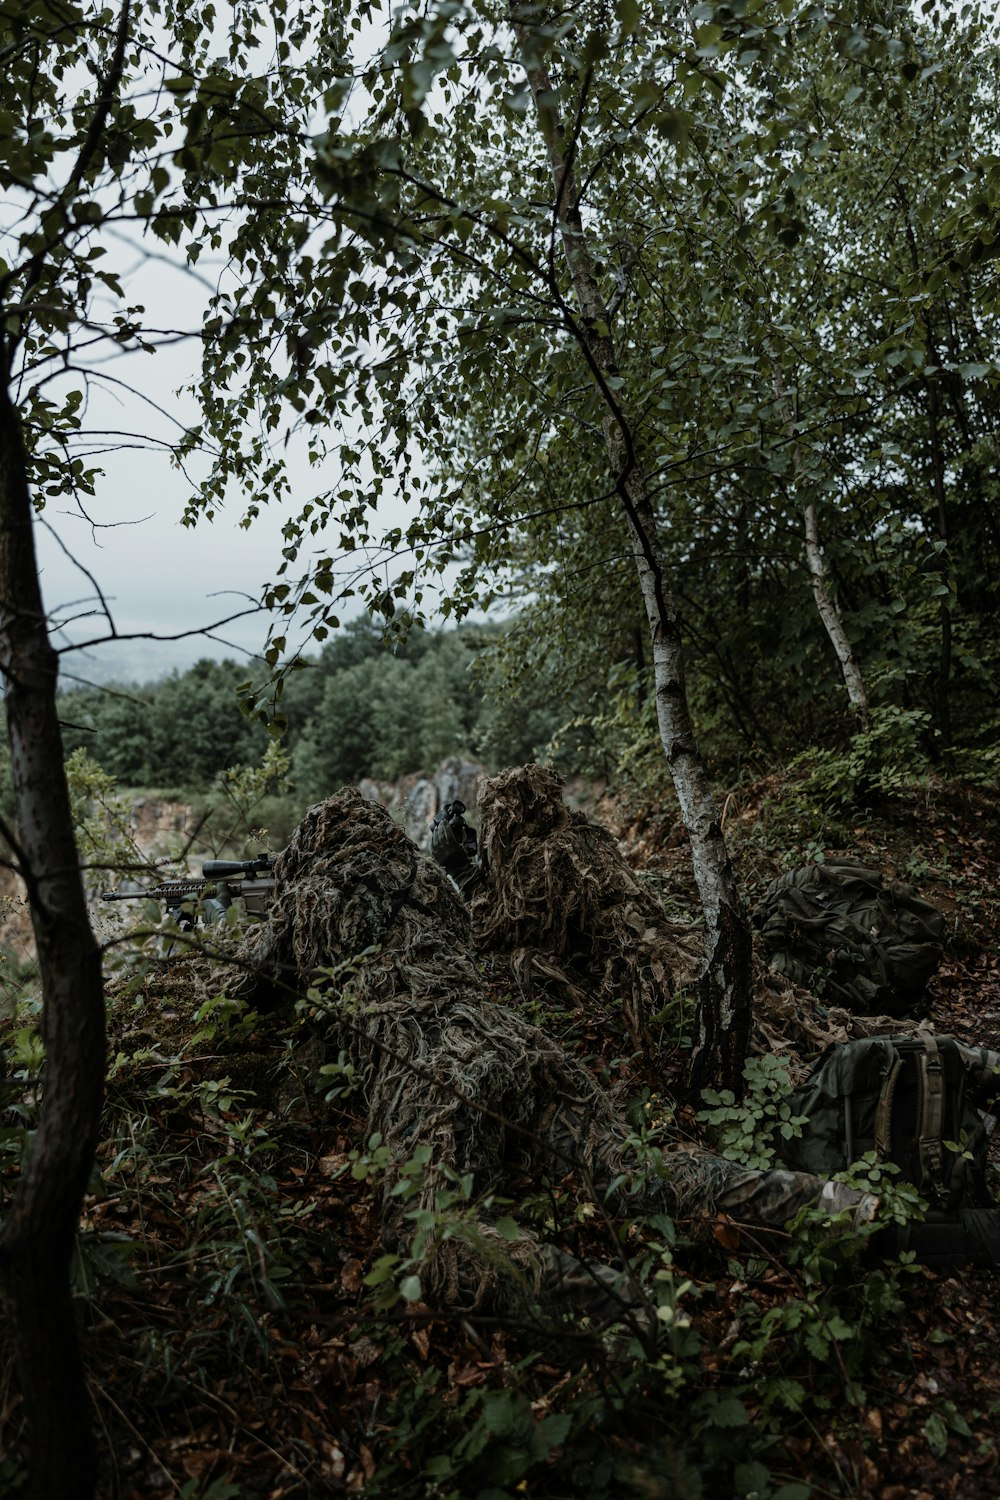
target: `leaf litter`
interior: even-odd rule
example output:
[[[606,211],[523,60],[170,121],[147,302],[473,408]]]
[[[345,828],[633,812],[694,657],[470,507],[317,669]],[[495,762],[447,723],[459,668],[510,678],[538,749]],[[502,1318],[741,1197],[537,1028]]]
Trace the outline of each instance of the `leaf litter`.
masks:
[[[434,1391],[445,1418],[472,1394],[509,1391],[526,1350],[534,1350],[530,1382],[540,1409],[566,1386],[567,1362],[538,1351],[539,1330],[522,1319],[480,1314],[453,1257],[445,1272],[460,1290],[452,1305],[415,1298],[376,1315],[368,1279],[393,1237],[378,1191],[355,1169],[376,1098],[400,1098],[402,1122],[424,1107],[448,1130],[444,1098],[423,1101],[408,1064],[442,1028],[441,972],[471,1066],[496,1006],[520,1044],[528,1034],[547,1068],[545,1045],[517,1011],[544,1020],[546,1005],[571,1009],[572,1080],[587,1072],[619,1096],[651,1087],[667,1101],[679,1097],[683,1055],[662,1045],[625,1063],[612,1054],[631,1021],[615,1015],[610,992],[588,984],[579,951],[542,944],[550,969],[536,964],[522,941],[516,966],[496,940],[481,962],[384,941],[387,914],[407,933],[425,905],[456,950],[468,943],[468,915],[434,867],[416,869],[403,842],[387,865],[377,860],[346,918],[354,943],[381,950],[340,987],[341,1031],[325,997],[294,1012],[276,1000],[291,963],[337,965],[339,950],[330,944],[328,876],[300,849],[289,854],[289,882],[306,886],[306,900],[252,938],[272,992],[245,995],[242,1024],[206,1038],[192,1018],[218,988],[218,967],[197,955],[152,965],[140,984],[111,995],[112,1037],[121,1060],[111,1079],[100,1188],[88,1199],[81,1235],[78,1299],[95,1412],[105,1435],[105,1493],[123,1500],[182,1493],[207,1499],[421,1491],[395,1418],[410,1386]],[[1000,1345],[995,1322],[995,1278],[982,1271],[949,1276],[920,1271],[905,1286],[905,1315],[885,1332],[884,1365],[870,1375],[862,1408],[836,1410],[821,1372],[771,1464],[775,1474],[814,1475],[821,1492],[906,1500],[949,1495],[975,1500],[998,1493],[995,1417],[1000,1408]],[[996,802],[971,791],[942,831],[938,808],[915,809],[905,826],[867,822],[847,850],[904,877],[917,849],[947,853],[948,869],[921,879],[922,893],[954,911],[952,942],[932,991],[932,1024],[979,1045],[1000,1046]],[[746,1297],[763,1311],[785,1305],[802,1290],[780,1257],[763,1255],[750,1280],[727,1272],[736,1262],[694,1251],[685,1272],[696,1288],[705,1390],[726,1387]],[[327,1098],[312,1066],[296,1081],[294,1059],[319,1027],[332,1027],[347,1061],[356,1035],[393,1035],[390,1064],[363,1105],[350,1091]],[[818,1042],[809,999],[782,990],[762,1032],[794,1056]],[[590,1251],[606,1255],[604,1228],[576,1215],[581,1203],[563,1195],[563,1239],[584,1263]],[[648,832],[642,857],[684,891],[683,849],[664,826],[663,863]],[[422,1034],[399,1048],[408,964],[416,953]],[[0,1400],[7,1432],[17,1432],[18,1407],[7,1370]],[[567,1492],[546,1486],[544,1464],[518,1492],[540,1496]],[[666,923],[682,954],[674,973],[691,957],[690,934]],[[676,1129],[694,1139],[691,1111],[675,1108]],[[641,1465],[642,1444],[626,1431],[617,1441]],[[765,856],[755,874],[760,886],[773,874]],[[471,1154],[501,1150],[478,1141]],[[545,1085],[566,1084],[558,1068]]]

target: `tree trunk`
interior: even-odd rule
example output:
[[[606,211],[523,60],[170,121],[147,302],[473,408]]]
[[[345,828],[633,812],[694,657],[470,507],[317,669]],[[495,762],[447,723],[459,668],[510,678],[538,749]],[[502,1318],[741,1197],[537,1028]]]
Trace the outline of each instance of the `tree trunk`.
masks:
[[[805,550],[814,600],[821,619],[838,659],[850,703],[856,714],[860,728],[864,730],[868,726],[869,705],[865,688],[837,602],[830,585],[820,542],[816,506],[813,500],[806,504],[804,515],[805,529]]]
[[[0,1234],[0,1282],[8,1300],[19,1377],[29,1426],[29,1494],[47,1500],[90,1500],[96,1485],[96,1458],[70,1285],[70,1261],[82,1200],[90,1176],[99,1130],[105,1062],[104,1007],[100,953],[90,927],[76,849],[56,706],[57,656],[49,640],[39,584],[23,435],[4,371],[0,380],[0,668],[4,683],[17,832],[6,831],[28,892],[43,998],[44,1082],[40,1122]]]
[[[676,607],[666,583],[656,521],[649,499],[645,472],[636,451],[626,389],[618,370],[609,312],[600,291],[582,219],[572,163],[561,121],[551,102],[554,94],[531,26],[511,19],[551,165],[555,191],[554,214],[581,316],[574,330],[604,404],[603,433],[615,484],[628,527],[650,634],[659,731],[692,850],[693,867],[705,919],[705,960],[700,981],[690,1082],[694,1091],[710,1082],[743,1093],[742,1073],[751,1027],[751,936],[746,911],[737,888],[723,838],[721,820],[694,737],[687,704],[682,647]]]
[[[865,688],[829,577],[820,541],[817,509],[814,499],[806,502],[804,510],[804,530],[805,552],[813,597],[822,623],[837,656],[849,701],[856,714],[860,729],[865,730],[868,724],[869,705]],[[782,385],[780,369],[775,368],[774,390],[782,407],[786,430],[793,443],[792,456],[794,477],[798,481],[802,476],[801,448],[796,437],[795,417]]]

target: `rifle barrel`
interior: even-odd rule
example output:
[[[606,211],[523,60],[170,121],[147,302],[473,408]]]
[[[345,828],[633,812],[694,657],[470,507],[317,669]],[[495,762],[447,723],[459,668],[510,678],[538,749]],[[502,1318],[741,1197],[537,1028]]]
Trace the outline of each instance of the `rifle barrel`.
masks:
[[[182,896],[196,893],[212,883],[200,878],[193,878],[189,880],[180,880],[162,883],[157,886],[131,891],[114,890],[101,893],[103,900],[129,900],[140,899],[165,900],[173,896]]]

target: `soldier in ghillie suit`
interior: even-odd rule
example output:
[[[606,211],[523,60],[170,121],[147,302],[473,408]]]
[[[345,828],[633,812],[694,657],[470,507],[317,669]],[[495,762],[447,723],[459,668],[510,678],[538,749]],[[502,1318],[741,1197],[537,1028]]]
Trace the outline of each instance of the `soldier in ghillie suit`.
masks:
[[[538,990],[565,1008],[579,1008],[600,1026],[618,1016],[635,1049],[651,1057],[659,1052],[660,1017],[677,988],[695,980],[701,946],[690,925],[669,918],[657,899],[626,862],[611,832],[565,805],[562,778],[550,767],[528,765],[499,773],[481,784],[478,807],[482,833],[477,851],[473,832],[451,805],[432,825],[431,852],[469,899],[476,951],[504,955],[523,994],[530,999]]]
[[[765,966],[763,953],[755,960],[755,1051],[787,1050],[797,1039],[807,1055],[823,1049],[816,1080],[792,1095],[786,1108],[803,1122],[802,1137],[777,1135],[772,1145],[782,1171],[737,1176],[731,1163],[703,1153],[685,1164],[677,1152],[669,1155],[676,1201],[670,1212],[684,1214],[682,1177],[691,1172],[691,1213],[711,1204],[738,1219],[779,1224],[803,1187],[796,1174],[829,1179],[871,1151],[896,1166],[929,1204],[925,1219],[880,1239],[883,1249],[908,1248],[930,1265],[1000,1265],[1000,1211],[986,1182],[986,1111],[995,1112],[1000,1058],[920,1031],[908,1037],[898,1015],[863,1016],[826,1004]],[[583,1007],[592,1025],[623,1020],[635,1046],[662,1065],[654,1019],[680,973],[688,981],[697,962],[697,945],[682,924],[671,921],[629,868],[611,835],[562,803],[562,780],[551,768],[525,766],[489,779],[480,792],[481,846],[460,814],[462,805],[446,807],[432,827],[431,851],[469,898],[476,947],[508,956],[523,993],[542,987],[557,1004]],[[871,926],[872,981],[864,977],[865,943],[856,938],[840,978],[854,977],[854,998],[885,995],[889,1010],[920,988],[940,957],[938,914],[912,891],[850,862],[833,862],[820,877],[815,866],[771,885],[809,934],[854,932],[835,897],[844,890],[859,933]],[[810,918],[799,885],[831,892],[823,917]],[[967,1169],[953,1174],[949,1193],[920,1164],[936,1159]],[[892,1066],[885,1057],[927,1058],[926,1076]],[[801,1078],[804,1058],[786,1058]],[[900,994],[886,987],[895,974]]]
[[[599,1029],[618,1023],[639,1052],[659,1062],[664,1039],[656,1019],[676,991],[695,985],[701,964],[701,940],[697,928],[671,917],[626,860],[610,832],[563,802],[564,779],[552,768],[531,764],[504,771],[480,784],[477,811],[482,833],[478,841],[460,803],[447,804],[431,824],[431,853],[469,901],[476,951],[504,955],[527,999],[540,991],[565,1008],[579,1007]],[[793,1078],[806,1072],[801,1056],[814,1055],[831,1043],[899,1028],[899,1022],[884,1014],[861,1017],[828,1002],[820,1006],[809,992],[769,967],[767,954],[755,952],[752,1052],[784,1054]]]
[[[389,1157],[381,1185],[381,1227],[385,1245],[411,1252],[418,1236],[424,1299],[453,1307],[510,1306],[549,1292],[600,1283],[606,1301],[610,1271],[579,1264],[525,1229],[501,1234],[493,1226],[489,1201],[498,1193],[515,1202],[525,1188],[547,1182],[569,1203],[584,1200],[615,1216],[657,1213],[710,1223],[717,1214],[777,1228],[805,1204],[860,1222],[871,1218],[876,1203],[867,1195],[799,1172],[754,1172],[706,1152],[682,1148],[662,1151],[651,1170],[636,1161],[628,1124],[585,1066],[513,1008],[493,1002],[474,955],[469,908],[445,872],[418,851],[384,809],[349,789],[310,809],[275,864],[276,897],[266,921],[248,932],[227,990],[259,1006],[278,993],[310,996],[329,1057],[351,1065],[366,1115],[365,1134],[379,1132]],[[442,1189],[471,1178],[472,1196],[465,1231],[449,1235],[417,1230],[420,1210],[434,1211]],[[404,1174],[414,1186],[399,1192]]]

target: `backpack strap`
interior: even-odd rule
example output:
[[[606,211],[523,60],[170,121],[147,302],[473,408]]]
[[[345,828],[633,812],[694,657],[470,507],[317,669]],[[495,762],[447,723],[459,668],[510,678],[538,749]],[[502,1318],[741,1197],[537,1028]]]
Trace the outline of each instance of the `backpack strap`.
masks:
[[[930,1031],[920,1031],[916,1039],[919,1045],[915,1055],[918,1106],[916,1127],[919,1180],[916,1185],[923,1191],[930,1191],[939,1199],[946,1195],[941,1135],[944,1112],[944,1074],[943,1061],[937,1041]],[[875,1113],[874,1128],[875,1148],[880,1160],[890,1159],[892,1151],[892,1116],[894,1096],[904,1064],[904,1058],[894,1049],[894,1058],[885,1075]]]
[[[876,1153],[880,1160],[890,1160],[892,1150],[892,1109],[895,1090],[904,1065],[903,1059],[889,1043],[888,1046],[891,1058],[883,1076],[883,1081],[875,1113],[873,1133]]]
[[[936,1196],[941,1197],[945,1192],[941,1135],[944,1103],[944,1081],[943,1060],[936,1040],[930,1032],[921,1031],[918,1036],[921,1046],[917,1059],[919,1102],[919,1116],[917,1150],[921,1174],[920,1187],[930,1184]]]
[[[832,1071],[837,1093],[842,1100],[843,1110],[842,1136],[843,1158],[843,1165],[848,1167],[855,1161],[855,1126],[849,1064],[850,1048],[833,1044],[823,1056],[833,1058]]]

